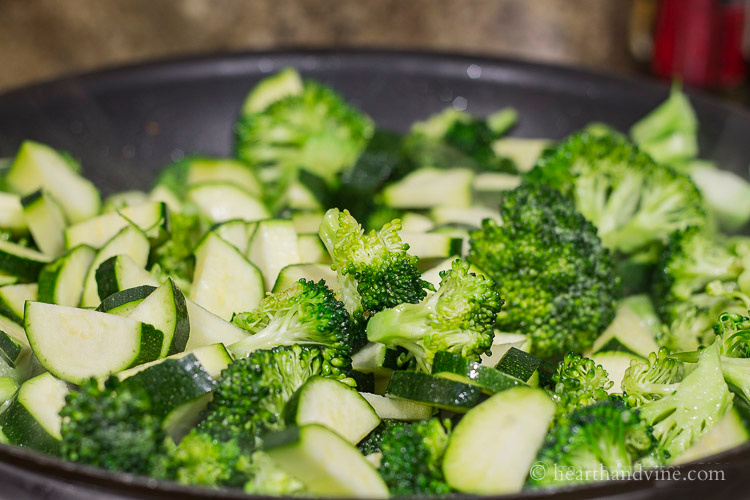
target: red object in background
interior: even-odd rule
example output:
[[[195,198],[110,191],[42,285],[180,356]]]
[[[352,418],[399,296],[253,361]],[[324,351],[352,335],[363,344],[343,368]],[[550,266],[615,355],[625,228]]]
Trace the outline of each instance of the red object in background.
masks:
[[[661,0],[656,23],[652,69],[656,75],[668,78],[679,78],[691,85],[713,88],[727,88],[739,85],[744,79],[746,69],[742,49],[745,20],[745,1],[709,0]]]

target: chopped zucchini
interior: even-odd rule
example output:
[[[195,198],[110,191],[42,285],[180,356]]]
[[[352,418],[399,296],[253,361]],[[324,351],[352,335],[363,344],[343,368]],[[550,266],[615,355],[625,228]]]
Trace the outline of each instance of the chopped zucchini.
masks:
[[[292,214],[291,219],[295,229],[298,234],[317,234],[319,227],[324,215],[323,212],[317,211],[297,211]]]
[[[468,207],[471,203],[471,190],[474,174],[470,169],[446,169],[422,168],[412,172],[402,179],[385,187],[381,194],[383,203],[387,206],[404,209],[420,209],[429,208],[440,205],[458,207]]]
[[[104,261],[96,271],[96,279],[99,298],[100,296],[106,298],[117,292],[144,285],[148,285],[153,287],[157,287],[161,284],[140,265],[135,262],[129,255],[116,255]]]
[[[505,353],[495,367],[495,369],[510,376],[518,379],[526,383],[540,366],[540,359],[522,350],[512,346]]]
[[[650,353],[658,351],[658,347],[652,326],[637,313],[628,301],[624,300],[617,307],[615,318],[606,330],[596,339],[591,348],[592,353],[603,351],[621,351],[628,352],[644,358]]]
[[[80,176],[71,166],[71,160],[48,146],[30,141],[24,141],[21,146],[11,167],[5,178],[6,182],[11,189],[22,195],[28,195],[42,188],[51,194],[63,210],[67,219],[72,223],[76,223],[94,216],[99,212],[101,201],[99,193],[92,183]]]
[[[63,232],[67,224],[61,208],[51,195],[45,191],[39,190],[26,196],[21,200],[25,219],[32,237],[37,247],[43,253],[52,259],[64,253],[65,247]]]
[[[461,256],[464,242],[462,238],[455,238],[448,235],[436,233],[416,233],[401,231],[400,235],[403,241],[409,245],[409,253],[416,256],[421,259],[436,258],[442,258],[454,256]]]
[[[208,183],[197,184],[188,188],[187,193],[188,201],[198,206],[202,213],[213,222],[217,223],[235,219],[240,219],[250,221],[265,219],[269,217],[270,213],[261,200],[240,187],[229,183],[212,182]]]
[[[317,233],[312,234],[298,234],[298,244],[300,260],[309,263],[327,264],[330,268],[331,262],[330,256],[329,254]]]
[[[0,240],[0,271],[7,274],[18,277],[20,280],[28,282],[36,282],[41,270],[50,260],[47,256],[39,252],[11,242]]]
[[[526,387],[517,387],[499,393],[469,411],[456,426],[450,437],[443,460],[443,470],[447,484],[463,493],[490,495],[513,494],[521,490],[528,476],[530,468],[543,441],[555,411],[555,404],[543,390]]]
[[[186,301],[190,326],[190,334],[184,350],[192,350],[209,345],[220,343],[226,345],[230,345],[243,339],[248,335],[245,331],[215,315],[197,304],[190,300]]]
[[[129,225],[134,225],[142,231],[150,238],[158,238],[162,231],[167,231],[168,217],[166,204],[159,202],[147,202],[142,204],[125,207],[117,211],[104,214],[72,225],[65,230],[65,244],[68,249],[84,244],[98,249],[105,245],[110,239]]]
[[[388,488],[379,474],[357,449],[333,431],[319,425],[309,425],[301,427],[294,427],[264,436],[264,450],[281,468],[301,481],[306,487],[308,493],[319,496],[357,498],[388,498]]]
[[[441,205],[431,210],[430,215],[437,226],[448,224],[457,224],[464,225],[475,228],[480,228],[484,219],[492,219],[501,222],[498,208],[493,209],[475,206],[462,208],[443,206]]]
[[[463,377],[470,383],[477,385],[487,392],[492,394],[506,390],[523,384],[525,381],[493,368],[483,366],[478,362],[472,361],[457,354],[444,351],[440,351],[435,354],[433,362],[433,374],[447,378],[454,379],[445,375],[446,373],[456,375]]]
[[[373,408],[380,419],[411,421],[425,420],[431,417],[435,412],[435,408],[431,406],[417,403],[411,401],[391,398],[372,393],[362,392],[361,394]]]
[[[39,275],[38,292],[38,301],[74,307],[80,304],[85,279],[89,269],[96,255],[96,250],[86,245],[79,245],[43,268]]]
[[[34,283],[32,284],[22,284],[8,285],[0,287],[0,314],[4,315],[19,324],[23,323],[24,308],[26,300],[37,300],[38,292],[38,285]]]
[[[255,310],[265,293],[264,279],[258,268],[247,260],[236,248],[210,231],[195,250],[196,265],[190,295],[190,299],[225,320],[230,320],[235,313]]]
[[[395,371],[390,380],[386,392],[386,396],[412,401],[459,413],[467,411],[478,404],[484,398],[482,390],[479,386],[432,375],[424,373],[405,371]]]
[[[100,312],[104,312],[121,316],[127,316],[150,295],[156,290],[156,287],[148,285],[142,285],[136,287],[123,290],[113,293],[103,300],[96,310]]]
[[[519,172],[524,173],[531,170],[544,149],[551,145],[551,141],[547,139],[534,139],[526,138],[506,137],[495,141],[491,146],[496,155],[503,157],[508,158],[514,162]]]
[[[284,290],[303,278],[314,281],[325,280],[328,287],[334,291],[339,289],[337,273],[331,269],[331,266],[326,264],[292,264],[281,269],[271,292],[275,293]]]
[[[28,228],[24,215],[20,196],[10,193],[0,192],[0,229],[17,233],[25,232]]]
[[[186,300],[182,292],[170,277],[162,285],[151,293],[127,315],[128,318],[151,325],[163,333],[163,344],[159,357],[164,357],[184,351],[190,334],[190,326],[187,309]]]
[[[244,255],[246,254],[249,246],[249,241],[256,228],[257,223],[253,222],[249,222],[239,219],[235,219],[220,223],[214,226],[211,231],[227,242],[234,246],[238,251]]]
[[[261,270],[268,290],[275,284],[280,270],[289,265],[301,263],[297,234],[291,221],[278,219],[271,219],[259,222],[251,240],[248,255],[251,262]]]
[[[320,424],[336,432],[351,444],[356,444],[360,441],[379,425],[380,420],[372,406],[353,388],[333,379],[319,376],[310,378],[298,389],[285,406],[284,413],[287,425],[294,426],[302,426],[310,424]]]
[[[363,373],[371,373],[381,376],[390,376],[394,370],[399,368],[399,359],[406,351],[402,349],[392,349],[380,343],[370,342],[352,356],[352,368]]]
[[[162,350],[163,334],[152,326],[124,317],[94,311],[36,302],[27,302],[24,323],[29,342],[36,357],[42,366],[61,379],[78,384],[91,377],[105,376],[158,358]]]

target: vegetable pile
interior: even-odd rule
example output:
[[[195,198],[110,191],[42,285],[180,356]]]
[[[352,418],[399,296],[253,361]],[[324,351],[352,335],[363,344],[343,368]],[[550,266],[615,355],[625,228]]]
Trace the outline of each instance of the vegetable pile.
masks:
[[[3,170],[0,199],[0,424],[2,441],[96,467],[209,488],[232,488],[263,495],[385,498],[391,496],[511,493],[619,477],[638,469],[688,462],[737,446],[750,436],[750,238],[731,235],[750,221],[750,184],[698,157],[697,120],[686,96],[675,87],[668,100],[632,127],[629,137],[598,123],[559,141],[505,137],[518,117],[507,108],[481,119],[451,108],[415,124],[405,135],[381,129],[332,89],[287,69],[256,84],[243,103],[236,128],[235,158],[188,157],[165,167],[149,192],[123,192],[103,199],[69,155],[28,140]]]

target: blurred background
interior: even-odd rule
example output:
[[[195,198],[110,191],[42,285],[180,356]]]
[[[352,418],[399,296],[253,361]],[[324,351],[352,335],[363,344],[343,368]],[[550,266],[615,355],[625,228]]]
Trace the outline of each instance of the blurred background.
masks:
[[[63,0],[0,0],[0,91],[30,83],[97,68],[191,54],[280,48],[361,47],[448,51],[517,58],[593,68],[597,70],[625,74],[648,73],[667,78],[677,74],[689,85],[711,89],[742,99],[749,34],[747,0],[365,0]]]

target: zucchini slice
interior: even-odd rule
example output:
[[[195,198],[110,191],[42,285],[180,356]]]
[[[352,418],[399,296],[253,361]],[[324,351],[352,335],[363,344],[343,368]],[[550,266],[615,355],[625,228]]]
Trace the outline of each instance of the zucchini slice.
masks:
[[[195,250],[195,270],[190,299],[225,320],[230,320],[235,313],[255,310],[265,293],[264,279],[258,268],[247,260],[236,248],[210,231]]]
[[[105,376],[159,358],[162,348],[164,335],[154,327],[128,318],[94,311],[36,302],[26,302],[25,328],[32,350],[42,366],[61,379],[78,384],[91,377]]]
[[[426,405],[404,400],[390,398],[370,393],[362,392],[361,394],[373,408],[380,419],[411,421],[415,421],[428,419],[435,413],[435,409],[431,406]]]
[[[41,270],[50,260],[47,256],[39,252],[11,242],[0,240],[0,272],[15,276],[21,280],[27,282],[36,282]]]
[[[270,217],[270,213],[260,199],[243,189],[231,183],[217,182],[195,184],[187,189],[187,200],[199,207],[202,213],[214,223],[222,222],[234,219],[241,219],[249,221],[261,220]]]
[[[274,293],[285,290],[303,278],[314,281],[325,280],[327,286],[335,292],[339,290],[337,273],[331,269],[330,264],[291,264],[280,270],[272,291]]]
[[[253,222],[249,222],[239,219],[232,220],[217,224],[210,230],[218,236],[235,247],[241,254],[246,255],[249,245],[250,239],[255,230],[257,223]]]
[[[607,329],[597,338],[591,348],[591,352],[610,351],[624,351],[645,358],[652,352],[657,352],[659,348],[655,340],[654,333],[647,321],[638,315],[627,298],[618,305],[614,319]]]
[[[321,240],[317,233],[311,233],[309,234],[298,234],[298,240],[300,260],[311,263],[327,264],[330,268],[331,262],[330,255]]]
[[[295,393],[286,404],[284,411],[286,424],[292,426],[302,426],[310,424],[320,424],[336,432],[350,443],[355,445],[371,432],[380,423],[380,419],[371,405],[355,389],[335,380],[318,376],[314,376],[307,380]]]
[[[9,376],[0,376],[0,408],[7,408],[6,404],[16,393],[19,387],[15,379]]]
[[[96,255],[96,250],[86,245],[80,245],[70,250],[65,254],[43,268],[39,275],[38,294],[38,301],[73,307],[77,307],[80,303],[83,290],[83,284],[89,269]]]
[[[493,368],[483,366],[478,362],[472,361],[457,354],[444,351],[440,351],[435,354],[433,362],[433,374],[444,377],[443,373],[458,375],[479,386],[486,391],[492,394],[504,391],[523,384],[525,382],[508,374]]]
[[[317,211],[297,211],[292,214],[291,219],[295,229],[298,234],[317,234],[324,215],[323,212]]]
[[[437,225],[464,225],[479,228],[485,219],[492,219],[501,222],[497,208],[492,209],[478,206],[466,207],[447,207],[442,205],[432,209],[430,215]]]
[[[10,188],[22,195],[27,195],[36,191],[41,188],[49,192],[62,208],[67,219],[73,223],[93,217],[99,212],[101,205],[101,199],[99,193],[92,183],[79,175],[71,167],[70,160],[48,146],[31,141],[25,141],[21,146],[5,179]]]
[[[216,380],[218,380],[223,370],[226,369],[233,360],[231,356],[223,344],[212,344],[189,351],[179,353],[172,355],[165,359],[180,359],[191,355],[195,357],[207,373]],[[163,359],[159,359],[133,367],[115,374],[121,380],[126,379],[163,361]]]
[[[106,298],[117,292],[145,285],[154,287],[158,287],[160,284],[144,267],[138,264],[128,255],[116,255],[104,261],[96,271],[95,276],[99,297]]]
[[[182,437],[199,421],[201,413],[209,402],[212,393],[217,386],[217,382],[203,367],[198,359],[192,353],[179,358],[163,359],[129,376],[122,378],[125,386],[143,388],[150,394],[153,403],[152,410],[155,416],[162,419],[164,427],[173,439],[178,440]]]
[[[191,300],[187,300],[186,303],[188,312],[190,327],[190,334],[185,349],[192,350],[209,345],[220,343],[226,345],[230,345],[247,337],[247,332],[215,315]]]
[[[28,227],[23,212],[23,208],[21,202],[21,197],[15,194],[10,193],[0,192],[0,228],[16,233],[25,232]]]
[[[143,285],[136,287],[123,290],[110,295],[102,301],[96,310],[100,312],[104,312],[121,316],[127,316],[150,295],[156,290],[156,287],[148,285]]]
[[[170,277],[161,286],[151,293],[127,315],[128,318],[151,325],[163,333],[163,345],[159,357],[163,357],[184,351],[189,337],[190,329],[186,300],[182,292]]]
[[[400,349],[395,349],[389,348],[383,344],[374,342],[370,342],[352,356],[352,368],[363,373],[372,373],[379,376],[389,376],[394,372],[392,371],[400,368],[399,357],[407,351]]]
[[[85,279],[81,303],[81,307],[96,307],[104,297],[100,298],[96,276],[97,270],[102,263],[111,257],[118,255],[127,255],[143,269],[147,264],[150,247],[149,241],[144,233],[134,226],[128,225],[119,232],[100,249],[92,263]]]
[[[136,226],[150,238],[155,238],[159,236],[161,231],[165,231],[168,220],[166,204],[158,202],[148,202],[137,205],[125,207],[117,211],[104,214],[70,226],[65,231],[65,243],[67,248],[72,248],[84,244],[98,249],[105,245],[109,240],[126,227],[130,225]]]
[[[386,392],[386,396],[412,401],[459,413],[466,412],[481,402],[484,397],[481,387],[476,385],[424,373],[405,371],[395,371],[390,380]]]
[[[0,314],[4,315],[20,325],[23,324],[24,307],[27,300],[36,301],[38,294],[38,286],[35,282],[31,284],[22,284],[8,285],[0,287]]]
[[[280,270],[289,265],[301,263],[298,239],[293,223],[288,220],[272,219],[259,222],[251,240],[248,255],[249,259],[259,268],[263,275],[266,285],[270,289],[276,281]]]
[[[244,116],[253,113],[261,112],[273,103],[289,96],[300,95],[303,91],[303,82],[298,72],[292,68],[286,68],[273,75],[265,78],[255,85],[247,95],[242,105],[241,114]]]
[[[540,365],[541,361],[540,359],[526,352],[515,347],[510,347],[502,357],[494,369],[524,382],[528,382],[532,375],[536,372]]]
[[[3,434],[9,443],[33,449],[51,454],[58,454],[62,437],[60,433],[61,421],[59,413],[65,404],[65,398],[69,391],[66,384],[49,373],[44,373],[23,383],[8,407],[4,412],[0,413],[0,426]]]
[[[420,168],[410,173],[402,179],[386,187],[381,194],[383,203],[387,206],[404,209],[422,209],[437,206],[468,207],[471,203],[471,195],[474,173],[468,169],[448,169]]]
[[[388,489],[380,475],[357,449],[333,431],[319,425],[309,425],[301,427],[294,427],[264,436],[264,450],[281,468],[304,483],[308,492],[316,496],[359,498],[387,498],[389,494]]]
[[[517,387],[499,393],[468,412],[456,426],[448,442],[443,461],[443,470],[446,481],[453,488],[464,493],[494,495],[516,493],[522,489],[537,453],[542,444],[555,411],[555,404],[543,390],[526,387]]]
[[[188,160],[186,183],[189,186],[206,183],[214,183],[221,182],[236,185],[255,197],[261,197],[263,193],[263,188],[253,169],[247,165],[236,160],[224,158],[205,158],[199,157]]]
[[[0,316],[0,357],[12,368],[17,368],[27,363],[30,356],[30,349],[24,329],[17,323],[3,316]]]
[[[416,256],[421,259],[436,258],[444,258],[454,256],[461,257],[464,241],[462,238],[455,238],[449,235],[437,233],[418,233],[402,231],[400,235],[403,241],[409,245],[409,253]]]
[[[481,363],[486,366],[495,367],[510,348],[514,347],[528,353],[530,349],[530,337],[522,334],[504,333],[500,333],[496,332],[493,341],[489,354],[481,354]]]
[[[64,253],[65,248],[63,232],[67,224],[62,210],[55,200],[45,191],[39,190],[22,198],[24,216],[35,244],[45,255],[54,258]]]

